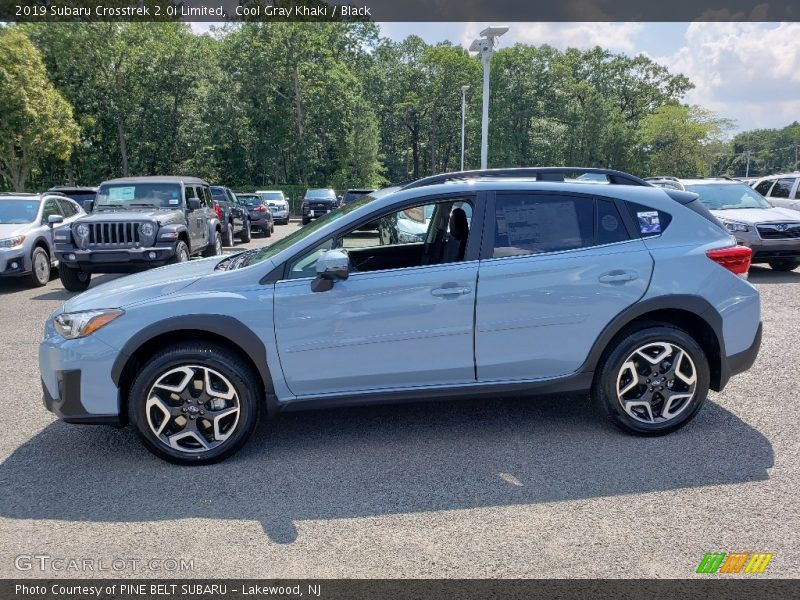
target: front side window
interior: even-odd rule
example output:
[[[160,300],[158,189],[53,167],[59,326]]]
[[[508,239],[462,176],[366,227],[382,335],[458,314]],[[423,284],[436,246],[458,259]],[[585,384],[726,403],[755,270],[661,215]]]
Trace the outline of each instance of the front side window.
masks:
[[[772,186],[774,182],[773,180],[766,180],[761,182],[754,188],[757,192],[763,196],[768,196],[769,191]]]
[[[181,195],[181,185],[177,183],[133,183],[107,184],[101,185],[97,193],[96,208],[138,206],[170,208],[181,206],[182,202]]]
[[[496,198],[494,243],[493,258],[570,250],[590,246],[594,244],[594,201],[590,198],[556,195],[513,193],[501,193]],[[607,224],[611,226],[610,220],[606,220]]]
[[[62,212],[65,218],[69,218],[75,215],[79,212],[77,205],[70,201],[65,199],[59,199],[58,201],[61,207]]]
[[[351,269],[355,272],[374,271],[451,263],[464,261],[472,216],[472,207],[469,201],[449,200],[410,207],[389,213],[322,242],[309,252],[289,264],[288,279],[316,276],[316,262],[323,253],[334,248],[346,249],[350,257]]]
[[[213,208],[213,200],[209,187],[203,186],[198,188],[198,194],[201,200],[205,205],[205,206],[209,208]]]

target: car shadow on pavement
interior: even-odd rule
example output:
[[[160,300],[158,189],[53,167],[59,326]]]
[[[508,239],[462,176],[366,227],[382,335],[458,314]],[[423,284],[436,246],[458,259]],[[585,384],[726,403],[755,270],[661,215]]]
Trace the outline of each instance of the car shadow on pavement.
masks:
[[[792,283],[800,283],[800,272],[794,271],[783,272],[774,270],[768,267],[758,266],[752,266],[747,277],[751,283],[758,284],[764,283],[769,284]]]
[[[295,522],[565,501],[766,480],[774,457],[768,438],[716,403],[709,402],[694,421],[683,429],[665,437],[643,438],[623,434],[591,410],[584,395],[533,399],[449,402],[290,413],[263,424],[241,452],[222,464],[181,468],[156,459],[141,446],[132,428],[84,427],[55,422],[12,453],[0,468],[0,517],[98,522],[131,522],[197,518],[259,521],[272,542],[291,543],[298,537]]]

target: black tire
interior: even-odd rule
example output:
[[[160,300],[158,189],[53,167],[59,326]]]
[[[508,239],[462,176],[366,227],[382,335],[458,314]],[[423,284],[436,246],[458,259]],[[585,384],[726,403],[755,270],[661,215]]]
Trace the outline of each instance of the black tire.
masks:
[[[241,241],[244,243],[247,243],[251,241],[252,237],[251,224],[249,219],[244,219],[244,227],[242,231],[239,236]]]
[[[601,406],[613,423],[627,432],[639,435],[651,436],[667,434],[687,424],[698,412],[707,398],[710,382],[710,371],[706,355],[697,342],[684,330],[662,323],[647,323],[635,328],[624,331],[612,341],[598,366],[592,390],[593,399]],[[693,395],[689,398],[675,402],[677,415],[657,422],[654,415],[659,410],[658,401],[650,403],[649,416],[653,422],[644,422],[631,416],[623,407],[617,393],[618,378],[623,381],[623,365],[636,350],[646,345],[657,343],[666,343],[683,350],[690,359],[689,365],[695,380]],[[662,382],[664,374],[659,371],[670,359],[666,359],[658,365],[653,366],[644,361],[643,371],[647,374],[649,367],[654,367],[656,373],[640,376],[649,378],[644,381],[664,383],[661,387],[655,385],[656,390],[643,384],[633,389],[633,394],[638,389],[644,389],[643,396],[649,393],[658,396],[661,390],[669,391],[673,385],[684,386],[683,382],[673,378],[672,382]],[[635,415],[639,410],[647,418],[647,408],[631,408]],[[660,410],[664,409],[663,395]]]
[[[223,237],[223,246],[230,247],[234,246],[235,242],[233,228],[233,223],[228,223],[226,230]]]
[[[790,260],[778,260],[776,261],[770,261],[769,264],[772,269],[778,271],[785,272],[792,271],[798,267],[800,267],[800,261]]]
[[[222,239],[219,231],[215,231],[214,236],[210,241],[210,243],[207,247],[203,252],[203,257],[209,257],[222,255]]]
[[[175,249],[175,253],[173,257],[168,261],[168,264],[176,264],[186,262],[190,259],[190,255],[188,247],[184,241],[179,240],[176,245]]]
[[[274,233],[274,226],[275,228],[274,222],[270,224],[270,234]]]
[[[42,287],[49,283],[51,272],[50,256],[46,250],[39,245],[33,249],[31,256],[31,272],[28,277],[31,284],[37,287]]]
[[[268,238],[271,237],[273,230],[274,230],[272,225],[270,224],[264,228],[264,236]]]
[[[176,464],[195,465],[215,463],[229,457],[241,448],[255,430],[264,400],[259,376],[242,356],[221,345],[198,341],[180,343],[165,349],[148,360],[130,387],[128,406],[128,418],[134,425],[148,450],[160,458]],[[219,444],[207,450],[194,452],[174,448],[153,431],[148,421],[149,417],[159,417],[158,412],[148,415],[146,408],[148,399],[155,383],[166,373],[174,368],[197,366],[212,369],[226,378],[235,390],[239,411],[236,420],[224,441],[208,440],[204,434],[207,444]],[[165,432],[170,432],[171,423],[177,430],[173,435],[189,428],[175,422],[182,418],[188,427],[189,423],[178,405],[177,415],[171,418]],[[208,434],[209,421],[196,412],[197,416],[194,426]],[[210,412],[209,405],[194,400],[194,405],[203,406]],[[183,401],[170,400],[175,404],[180,405]],[[189,395],[195,389],[192,385]]]
[[[305,225],[307,225],[310,221],[310,219],[304,218],[302,220],[302,224]]]
[[[86,272],[66,266],[62,262],[59,267],[59,271],[60,279],[64,288],[71,292],[81,292],[86,290],[89,286],[91,282],[91,274]]]

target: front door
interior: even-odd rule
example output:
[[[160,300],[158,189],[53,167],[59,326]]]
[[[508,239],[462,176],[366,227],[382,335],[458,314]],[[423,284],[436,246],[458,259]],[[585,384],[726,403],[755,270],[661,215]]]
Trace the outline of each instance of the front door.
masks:
[[[390,215],[386,220],[396,228],[395,235],[383,237],[377,229],[361,227],[323,243],[319,248],[289,265],[289,279],[278,282],[275,289],[275,328],[280,360],[288,388],[299,397],[373,390],[404,389],[438,385],[456,385],[474,382],[473,324],[478,262],[470,259],[463,242],[468,225],[462,207],[460,239],[449,239],[446,234],[453,206],[465,204],[448,201],[438,211],[421,206]],[[316,257],[332,246],[349,249],[353,270],[348,279],[336,281],[331,290],[313,293],[309,274],[313,274]]]

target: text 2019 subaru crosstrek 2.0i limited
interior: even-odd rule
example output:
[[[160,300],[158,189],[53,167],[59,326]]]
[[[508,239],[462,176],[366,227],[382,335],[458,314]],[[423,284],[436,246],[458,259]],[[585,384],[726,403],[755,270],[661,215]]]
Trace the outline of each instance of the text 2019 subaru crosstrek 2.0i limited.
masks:
[[[696,416],[710,389],[722,390],[731,376],[751,367],[761,342],[759,293],[745,278],[751,256],[690,193],[654,187],[635,177],[612,170],[541,168],[451,173],[381,190],[340,208],[266,248],[161,268],[106,283],[68,301],[48,319],[39,354],[46,407],[64,420],[77,423],[134,423],[148,448],[169,461],[198,464],[216,461],[235,453],[253,431],[259,415],[304,408],[401,400],[590,391],[616,424],[636,434],[664,434],[680,427]],[[408,219],[426,227],[411,241],[378,233]],[[364,227],[378,219],[380,228]]]

